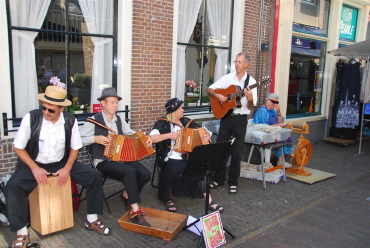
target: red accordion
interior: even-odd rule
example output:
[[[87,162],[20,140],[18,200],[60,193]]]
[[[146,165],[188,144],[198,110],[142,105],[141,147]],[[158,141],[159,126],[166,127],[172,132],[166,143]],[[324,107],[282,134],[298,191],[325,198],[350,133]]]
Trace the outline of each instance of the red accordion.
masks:
[[[113,161],[128,162],[137,161],[142,159],[147,156],[151,156],[155,152],[153,148],[146,145],[147,137],[142,131],[136,131],[134,135],[127,135],[109,134],[108,136],[109,140],[109,144],[104,149],[103,155]]]

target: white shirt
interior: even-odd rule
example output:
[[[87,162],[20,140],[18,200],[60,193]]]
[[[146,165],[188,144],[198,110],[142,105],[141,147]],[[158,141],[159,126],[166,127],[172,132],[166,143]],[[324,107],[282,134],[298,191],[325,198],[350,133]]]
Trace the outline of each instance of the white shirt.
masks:
[[[230,85],[234,85],[238,86],[242,89],[244,88],[244,84],[247,77],[247,72],[239,81],[236,75],[236,72],[232,72],[228,74],[227,74],[222,77],[209,87],[209,88],[214,89],[225,89],[229,87]],[[248,115],[252,112],[247,108],[247,99],[244,95],[240,100],[241,104],[241,108],[235,108],[233,112],[235,114],[244,114]],[[253,96],[253,105],[256,106],[258,97],[257,94],[257,87],[251,89]],[[248,86],[255,84],[256,84],[256,80],[252,77],[250,76],[249,82]]]
[[[65,153],[65,126],[64,128],[65,120],[62,112],[58,120],[54,125],[51,121],[45,120],[43,117],[40,133],[38,145],[39,145],[39,152],[36,159],[37,162],[45,164],[51,163],[58,162],[62,159]],[[30,122],[30,115],[28,112],[23,118],[13,143],[14,147],[21,149],[25,149],[30,138],[31,131]],[[71,149],[75,150],[79,150],[82,146],[82,142],[79,133],[77,120],[76,119],[72,129],[71,142]]]
[[[172,139],[171,140],[171,148],[169,153],[168,151],[167,157],[163,160],[166,162],[170,159],[182,160],[182,154],[178,152],[174,151],[174,148],[176,140]],[[171,128],[171,133],[174,132],[176,132],[182,129],[181,127],[173,124],[170,124]],[[150,132],[149,136],[156,135],[158,134],[159,135],[161,134],[158,129],[154,129]]]
[[[94,137],[95,135],[95,124],[85,121],[85,122],[81,129],[81,136],[83,145],[86,146],[95,143]],[[116,115],[113,116],[112,121],[107,118],[104,113],[103,111],[102,114],[106,126],[118,133],[118,130],[116,122],[117,122],[117,118]],[[135,131],[131,129],[127,122],[121,118],[122,126],[122,131],[124,135],[131,135],[135,133]],[[94,116],[90,117],[90,118],[95,120]],[[108,133],[112,133],[109,130]]]
[[[178,152],[175,151],[174,148],[176,140],[172,139],[171,140],[171,146],[170,150],[167,155],[167,157],[163,160],[166,162],[170,159],[182,160],[182,154]],[[181,126],[175,125],[171,123],[170,125],[171,127],[171,133],[173,132],[177,132],[183,128],[179,127]],[[161,134],[158,129],[154,129],[150,132],[149,136],[155,135],[159,135]],[[205,129],[212,137],[212,133],[205,128]]]

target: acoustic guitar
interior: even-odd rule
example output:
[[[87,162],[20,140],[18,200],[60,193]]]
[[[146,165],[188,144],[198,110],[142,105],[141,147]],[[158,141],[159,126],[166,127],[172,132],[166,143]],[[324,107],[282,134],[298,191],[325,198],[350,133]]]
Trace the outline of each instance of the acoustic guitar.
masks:
[[[219,101],[216,97],[211,96],[210,99],[211,106],[213,113],[214,116],[218,119],[220,119],[224,117],[231,110],[235,108],[239,105],[241,104],[237,101],[239,101],[241,96],[244,94],[244,89],[239,89],[241,88],[235,85],[230,85],[228,88],[224,89],[215,89],[215,92],[224,96],[227,97],[227,101],[223,102]],[[252,85],[247,86],[251,89],[252,89],[258,86],[267,86],[271,81],[270,77],[264,77],[262,81]]]

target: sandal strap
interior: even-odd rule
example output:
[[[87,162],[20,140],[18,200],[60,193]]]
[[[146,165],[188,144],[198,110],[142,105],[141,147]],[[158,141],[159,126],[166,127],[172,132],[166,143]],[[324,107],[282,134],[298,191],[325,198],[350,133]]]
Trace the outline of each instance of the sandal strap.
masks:
[[[86,222],[87,227],[89,227],[93,229],[94,229],[99,232],[99,230],[102,234],[106,234],[104,232],[107,228],[108,230],[107,235],[110,231],[110,228],[104,224],[98,219],[95,221],[90,223],[87,219]]]
[[[26,248],[26,247],[29,243],[30,242],[29,237],[29,235],[17,235],[16,238],[16,240],[14,240],[11,247],[14,248],[18,248],[16,247],[22,248]]]
[[[143,215],[141,216],[145,216],[145,215],[144,211],[140,208],[137,208],[139,209],[135,212],[134,212],[131,210],[130,214],[130,218],[134,218],[135,217],[139,214]]]

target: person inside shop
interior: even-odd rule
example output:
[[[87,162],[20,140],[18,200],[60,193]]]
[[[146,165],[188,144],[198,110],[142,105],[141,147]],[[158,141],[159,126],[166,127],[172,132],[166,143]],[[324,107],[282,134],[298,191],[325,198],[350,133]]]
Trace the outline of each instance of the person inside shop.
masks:
[[[99,171],[104,175],[114,178],[122,182],[125,187],[125,191],[121,194],[121,198],[124,202],[127,209],[131,209],[130,215],[130,219],[133,223],[145,226],[151,226],[145,219],[145,214],[139,206],[141,202],[140,193],[146,183],[150,180],[151,174],[149,170],[144,165],[137,161],[129,162],[118,162],[112,161],[103,155],[104,147],[105,146],[109,145],[108,130],[99,125],[86,121],[81,130],[81,135],[83,146],[91,145],[94,164]],[[114,131],[120,135],[131,135],[135,133],[130,127],[126,121],[121,119],[119,115],[116,114],[118,109],[118,102],[123,99],[119,96],[118,96],[115,88],[110,87],[103,89],[101,96],[97,99],[100,103],[103,111],[90,118]],[[152,147],[152,141],[149,136],[145,144]]]
[[[25,247],[30,243],[30,239],[27,227],[27,221],[29,213],[29,205],[28,196],[37,185],[45,185],[49,182],[47,176],[51,175],[58,176],[57,187],[61,187],[65,185],[69,177],[78,184],[86,188],[87,210],[87,215],[85,223],[85,228],[89,230],[93,230],[102,235],[110,235],[112,230],[98,219],[98,214],[103,214],[103,199],[102,174],[98,171],[88,166],[76,161],[79,150],[82,146],[77,121],[74,116],[64,111],[65,107],[72,103],[66,98],[67,93],[66,90],[58,86],[47,86],[45,93],[38,94],[38,98],[41,102],[41,108],[33,110],[26,114],[22,119],[21,124],[14,140],[13,145],[14,150],[18,157],[16,169],[6,185],[5,193],[8,215],[11,225],[11,231],[16,232],[17,236],[11,247]]]
[[[240,107],[230,110],[231,113],[226,115],[221,119],[219,131],[217,138],[217,142],[223,142],[228,141],[231,137],[235,138],[231,151],[231,158],[229,172],[229,176],[227,181],[229,186],[229,193],[234,194],[238,192],[238,179],[240,175],[240,166],[244,144],[245,135],[247,126],[248,116],[251,112],[252,108],[257,104],[257,88],[250,89],[249,86],[256,84],[256,80],[247,73],[247,69],[250,63],[250,58],[244,51],[236,55],[235,64],[235,70],[224,76],[208,87],[207,91],[210,96],[222,102],[224,102],[228,100],[226,95],[216,93],[215,89],[226,89],[232,85],[235,85],[244,90],[244,94],[240,99]],[[226,180],[226,160],[224,163],[223,169],[216,171],[214,178],[210,185],[213,190],[219,186],[223,186]]]
[[[269,93],[266,97],[265,105],[260,107],[256,112],[253,119],[253,123],[258,124],[267,124],[272,126],[276,126],[284,128],[286,126],[284,123],[284,118],[282,117],[278,99],[280,98],[274,93]],[[265,162],[266,164],[270,163],[271,153],[271,149],[265,149]],[[283,164],[281,150],[277,148],[276,153],[277,158],[278,156],[278,161],[277,165]],[[283,149],[285,154],[290,154],[291,146],[285,146]],[[291,165],[286,162],[285,167],[291,167]]]
[[[181,177],[187,164],[187,158],[189,154],[183,154],[174,150],[175,143],[181,129],[185,127],[194,128],[199,128],[200,126],[188,118],[183,116],[184,110],[182,106],[183,101],[176,98],[172,98],[165,104],[166,114],[155,123],[150,135],[153,141],[156,145],[156,150],[157,162],[160,168],[158,183],[158,199],[165,203],[167,211],[173,212],[177,212],[177,207],[174,198],[177,197],[205,197],[205,184],[204,177],[202,176],[187,179]],[[209,196],[209,210],[222,212],[225,209],[220,205],[213,201],[211,196]],[[211,141],[211,134],[207,129],[207,133],[203,137],[204,140]]]

